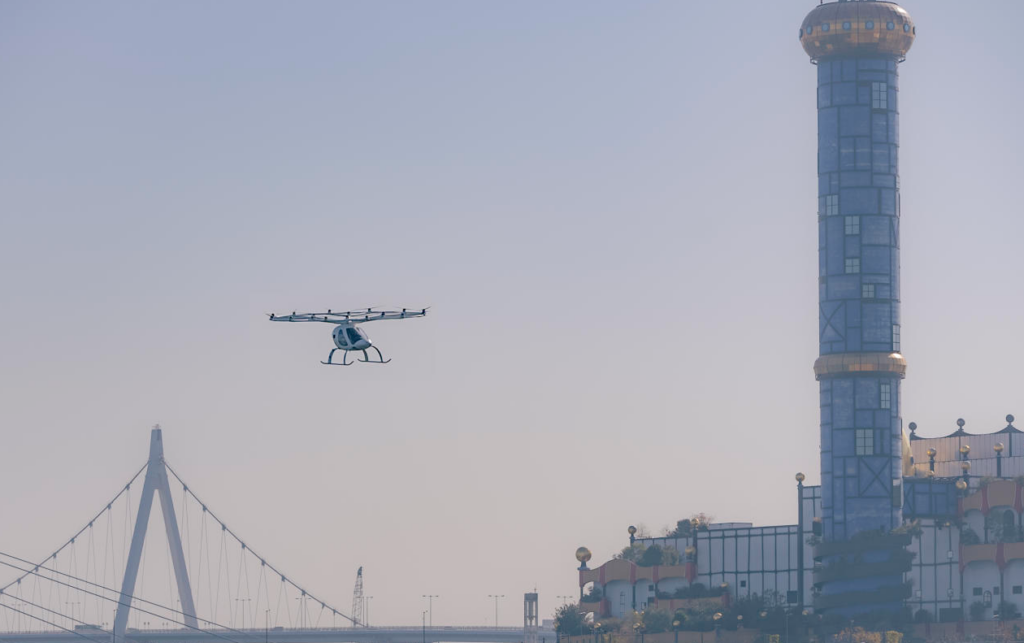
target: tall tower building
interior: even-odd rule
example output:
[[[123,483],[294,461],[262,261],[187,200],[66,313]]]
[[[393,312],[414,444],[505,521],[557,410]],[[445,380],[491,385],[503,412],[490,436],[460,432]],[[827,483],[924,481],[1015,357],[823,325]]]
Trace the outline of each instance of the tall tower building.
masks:
[[[834,574],[820,585],[824,604],[841,605],[838,611],[850,613],[898,607],[903,597],[902,572],[895,563],[902,551],[887,534],[901,524],[903,431],[900,413],[900,384],[907,366],[900,352],[900,207],[898,161],[898,66],[913,43],[916,28],[907,12],[894,3],[871,0],[842,0],[819,5],[807,15],[800,29],[800,42],[817,69],[818,143],[819,311],[820,356],[813,367],[820,386],[820,428],[823,540],[819,558],[824,565],[861,563],[857,574]]]

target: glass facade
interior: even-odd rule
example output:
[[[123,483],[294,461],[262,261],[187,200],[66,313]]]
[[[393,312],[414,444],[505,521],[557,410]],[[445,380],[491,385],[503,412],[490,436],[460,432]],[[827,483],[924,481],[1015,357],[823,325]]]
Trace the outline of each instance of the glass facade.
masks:
[[[822,59],[817,64],[819,211],[819,354],[889,353],[899,351],[899,237],[897,60],[869,56]],[[900,377],[892,373],[849,373],[820,380],[823,528],[825,541],[846,540],[862,531],[889,531],[901,523],[901,503],[893,501],[896,483],[902,476],[901,460]]]

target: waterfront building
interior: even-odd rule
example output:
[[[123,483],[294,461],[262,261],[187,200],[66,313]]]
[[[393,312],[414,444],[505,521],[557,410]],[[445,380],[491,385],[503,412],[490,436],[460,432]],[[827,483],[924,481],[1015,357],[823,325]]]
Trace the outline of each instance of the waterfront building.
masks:
[[[910,611],[918,619],[950,622],[1011,617],[1024,611],[1024,435],[1007,415],[1006,425],[988,433],[971,434],[962,419],[947,436],[931,438],[919,436],[914,422],[903,427],[901,386],[908,366],[901,352],[899,125],[898,71],[917,35],[911,16],[897,4],[875,0],[841,0],[817,5],[800,25],[799,40],[815,68],[817,113],[819,356],[813,367],[820,394],[821,486],[804,486],[804,474],[797,474],[797,524],[763,527],[740,523],[702,525],[675,537],[629,539],[677,551],[678,563],[646,567],[619,558],[588,568],[589,553],[580,556],[581,605],[597,617],[619,617],[653,607],[675,609],[695,594],[723,602],[756,595],[793,610],[850,616],[871,612]]]

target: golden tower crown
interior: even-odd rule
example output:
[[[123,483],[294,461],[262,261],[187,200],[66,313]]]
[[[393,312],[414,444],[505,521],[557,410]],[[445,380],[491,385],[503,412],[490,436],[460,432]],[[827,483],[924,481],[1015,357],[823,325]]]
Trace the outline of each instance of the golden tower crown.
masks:
[[[800,42],[813,61],[833,56],[874,55],[903,59],[914,41],[916,29],[908,12],[895,3],[876,0],[840,0],[820,5],[810,12],[804,20],[800,30]]]

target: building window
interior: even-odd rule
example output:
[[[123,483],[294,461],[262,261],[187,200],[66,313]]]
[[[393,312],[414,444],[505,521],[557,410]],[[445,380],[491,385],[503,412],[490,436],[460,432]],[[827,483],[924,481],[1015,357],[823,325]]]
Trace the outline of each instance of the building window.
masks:
[[[855,434],[856,450],[856,455],[861,456],[874,454],[874,448],[873,444],[874,433],[872,429],[857,429]]]
[[[791,590],[787,592],[787,603],[794,604],[798,603],[799,599],[799,592]]]
[[[910,25],[906,23],[903,26],[903,31],[905,32],[909,32],[910,30]]]
[[[875,298],[875,284],[862,284],[862,298],[867,299],[871,299]]]
[[[869,20],[865,22],[865,29],[869,30],[873,30],[874,28],[874,22]]]
[[[887,83],[883,82],[872,82],[872,109],[887,109]]]
[[[859,216],[846,216],[844,223],[845,223],[844,230],[846,235],[855,235],[860,234],[860,220]]]
[[[860,272],[860,259],[855,257],[856,258],[845,258],[845,274],[856,274]]]
[[[880,388],[880,408],[885,409],[891,408],[891,383],[881,383]]]
[[[982,588],[978,587],[974,587],[972,592],[973,596],[981,596],[982,594]]]
[[[649,585],[649,591],[655,591],[655,587],[652,583],[652,585]]]
[[[1020,595],[1020,594],[1024,593],[1024,586],[1018,585],[1016,585],[1012,587],[1012,593],[1016,595]]]
[[[851,22],[847,21],[843,22],[843,29],[848,31],[852,28]]]
[[[892,336],[893,349],[896,353],[900,351],[900,325],[893,325]]]
[[[830,216],[839,214],[839,195],[827,195],[825,198],[825,210],[824,214]]]
[[[747,581],[743,580],[740,581],[740,586],[741,588],[745,588],[747,585]]]
[[[827,23],[823,23],[821,27],[822,31],[824,32],[828,32],[830,28],[830,25]]]
[[[891,21],[888,21],[886,27],[887,25],[887,30],[891,30],[890,31],[895,29],[895,23]]]

